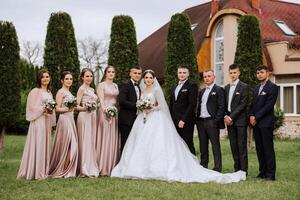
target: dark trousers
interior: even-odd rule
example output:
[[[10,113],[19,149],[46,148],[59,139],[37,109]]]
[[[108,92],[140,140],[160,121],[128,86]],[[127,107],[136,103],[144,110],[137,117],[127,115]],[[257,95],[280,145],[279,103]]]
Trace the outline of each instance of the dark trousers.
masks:
[[[232,154],[234,162],[234,167],[235,171],[243,170],[243,171],[247,172],[248,168],[248,163],[247,144],[247,127],[245,126],[227,126],[228,133],[230,144]]]
[[[194,125],[195,124],[190,124],[186,123],[183,128],[178,128],[177,124],[176,127],[177,131],[181,137],[185,142],[187,145],[189,149],[192,154],[196,155],[193,141]]]
[[[128,137],[131,131],[133,125],[131,125],[119,124],[119,128],[121,136],[121,146],[120,150],[121,154],[122,154],[124,147],[126,143]]]
[[[253,131],[255,139],[256,150],[259,163],[259,169],[260,173],[263,177],[268,178],[275,179],[276,167],[275,153],[274,149],[273,138],[273,129],[272,127],[268,127],[260,128],[256,126],[253,129]]]
[[[203,167],[207,168],[208,167],[209,157],[209,148],[208,150],[209,145],[209,141],[211,142],[214,159],[214,166],[213,170],[221,172],[222,168],[222,161],[220,144],[220,140],[219,135],[220,135],[220,131],[214,119],[201,119],[196,122],[198,133],[198,134],[200,145],[200,159],[201,159],[200,163]]]

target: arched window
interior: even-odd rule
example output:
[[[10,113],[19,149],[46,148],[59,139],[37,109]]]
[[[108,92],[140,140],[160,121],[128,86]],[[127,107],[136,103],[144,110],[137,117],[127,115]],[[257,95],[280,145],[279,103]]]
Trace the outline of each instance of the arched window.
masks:
[[[221,85],[225,84],[224,83],[224,43],[223,24],[223,20],[221,20],[217,25],[216,32],[215,30],[215,35],[214,48],[215,46],[214,53],[214,69],[216,77],[216,84]]]

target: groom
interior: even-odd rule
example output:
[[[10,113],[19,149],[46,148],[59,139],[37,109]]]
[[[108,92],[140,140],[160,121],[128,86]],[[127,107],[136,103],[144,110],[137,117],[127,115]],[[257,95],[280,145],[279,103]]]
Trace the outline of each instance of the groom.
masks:
[[[141,94],[141,90],[138,83],[139,83],[142,74],[142,70],[139,66],[135,66],[130,69],[130,80],[126,83],[125,83],[120,86],[119,95],[119,103],[120,107],[118,123],[119,128],[121,136],[121,154],[122,152],[124,147],[135,120],[137,116],[137,112],[136,103],[138,99],[139,99]]]
[[[178,85],[174,85],[171,90],[171,96],[169,106],[170,112],[175,126],[179,134],[188,146],[191,152],[195,155],[195,150],[193,142],[193,136],[195,121],[195,112],[197,101],[197,95],[198,89],[196,84],[192,82],[188,79],[189,75],[189,69],[184,66],[180,66],[177,71],[177,75],[179,80]]]

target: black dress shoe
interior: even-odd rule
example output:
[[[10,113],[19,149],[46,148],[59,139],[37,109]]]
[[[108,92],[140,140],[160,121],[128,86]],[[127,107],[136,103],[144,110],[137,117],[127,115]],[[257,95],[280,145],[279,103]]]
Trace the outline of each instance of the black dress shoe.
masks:
[[[265,177],[264,179],[267,181],[275,181],[275,177]]]
[[[261,173],[260,173],[255,177],[258,178],[264,179],[265,177],[265,175]]]

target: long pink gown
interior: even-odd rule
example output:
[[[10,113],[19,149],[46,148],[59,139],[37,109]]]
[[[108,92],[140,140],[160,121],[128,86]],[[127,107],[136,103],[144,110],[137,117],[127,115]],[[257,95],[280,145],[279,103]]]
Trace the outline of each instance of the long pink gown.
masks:
[[[77,121],[77,129],[79,145],[79,155],[78,170],[80,176],[86,176],[90,177],[92,176],[96,177],[99,176],[99,171],[98,166],[96,162],[96,158],[95,143],[94,139],[96,136],[97,130],[96,115],[97,115],[95,110],[90,112],[86,111],[86,112],[83,111],[79,113]],[[78,89],[77,97],[83,94],[82,98],[80,103],[83,104],[90,101],[97,101],[97,97],[95,93],[93,88],[87,88],[83,85]]]
[[[119,93],[118,86],[115,84],[109,84],[105,82],[101,82],[97,88],[97,94],[100,100],[100,107],[98,115],[98,125],[96,143],[97,161],[100,171],[100,175],[105,175],[110,176],[112,170],[117,163],[119,159],[120,150],[119,149],[119,145],[118,122],[118,116],[111,118],[108,120],[105,115],[104,110],[106,108],[113,105],[116,106],[117,102],[117,97]]]
[[[28,95],[26,110],[26,120],[30,121],[27,137],[19,170],[17,177],[19,179],[44,179],[48,177],[50,160],[51,142],[51,129],[55,124],[55,113],[51,114],[45,114],[43,104],[48,100],[53,98],[52,94],[43,90],[39,88],[34,88]]]
[[[55,178],[66,177],[75,177],[76,175],[78,159],[78,143],[77,132],[73,114],[73,112],[60,113],[56,128],[56,135],[53,148],[52,155],[51,153],[50,169],[49,173],[51,177]],[[57,93],[56,98],[58,103],[58,98],[63,98],[60,107],[65,107],[62,102],[66,99],[74,98],[70,91],[67,91],[61,88]]]

